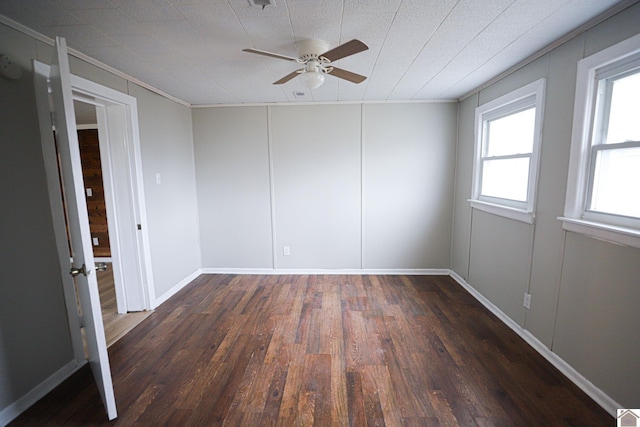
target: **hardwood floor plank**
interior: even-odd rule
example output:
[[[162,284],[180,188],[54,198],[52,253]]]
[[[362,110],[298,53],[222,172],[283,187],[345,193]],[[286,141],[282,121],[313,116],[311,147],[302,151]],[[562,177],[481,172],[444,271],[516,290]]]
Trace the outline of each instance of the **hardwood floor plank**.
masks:
[[[291,275],[283,276],[202,275],[154,311],[143,322],[109,348],[119,418],[109,424],[88,366],[82,369],[10,424],[18,426],[101,425],[260,426],[404,426],[573,425],[590,426],[613,425],[613,419],[448,276]]]

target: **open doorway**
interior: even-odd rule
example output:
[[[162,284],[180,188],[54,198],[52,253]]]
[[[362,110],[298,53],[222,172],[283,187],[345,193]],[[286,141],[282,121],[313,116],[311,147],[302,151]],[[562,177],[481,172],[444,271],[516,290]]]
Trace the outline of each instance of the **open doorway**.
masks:
[[[114,222],[107,217],[112,209],[107,210],[107,201],[102,166],[101,152],[108,152],[103,147],[101,151],[98,125],[95,105],[75,100],[74,105],[78,138],[83,175],[94,258],[96,262],[107,266],[106,270],[96,272],[100,297],[100,302],[107,346],[110,346],[150,315],[151,311],[130,311],[126,306],[126,288],[123,283],[115,283],[123,277],[114,275],[114,270],[121,271],[121,265],[114,266],[114,260],[111,253],[109,222]],[[112,238],[117,239],[117,235]]]
[[[78,366],[87,363],[82,331],[86,326],[91,329],[92,343],[96,332],[104,338],[98,338],[96,351],[90,352],[89,360],[100,365],[100,376],[105,377],[108,364],[103,316],[98,311],[100,303],[97,275],[86,209],[71,208],[65,212],[60,184],[59,165],[51,123],[68,128],[70,132],[77,133],[74,103],[90,112],[91,120],[79,119],[80,124],[97,124],[101,165],[107,214],[109,248],[111,261],[107,281],[113,284],[117,310],[113,315],[149,311],[154,307],[155,299],[144,198],[136,99],[126,94],[70,74],[70,105],[55,106],[72,120],[57,120],[59,113],[49,114],[53,109],[50,81],[54,79],[48,65],[34,61],[36,93],[44,159],[62,280],[73,347]],[[83,252],[91,251],[86,266],[70,265],[69,234],[66,225],[69,212],[73,213],[73,224],[76,238],[81,237],[82,241],[73,246],[84,247]],[[86,195],[82,175],[65,181],[73,182],[75,203],[82,202],[86,206]],[[78,295],[88,293],[91,301],[82,301],[83,305],[91,306],[89,316],[79,313],[77,306]],[[83,275],[89,282],[80,291],[76,289],[76,280]],[[78,173],[82,173],[79,153],[69,161],[77,163]],[[114,340],[124,333],[114,333]],[[101,317],[98,325],[94,315]],[[64,164],[67,170],[74,165]],[[103,352],[100,339],[105,343]],[[78,277],[76,271],[83,273]]]

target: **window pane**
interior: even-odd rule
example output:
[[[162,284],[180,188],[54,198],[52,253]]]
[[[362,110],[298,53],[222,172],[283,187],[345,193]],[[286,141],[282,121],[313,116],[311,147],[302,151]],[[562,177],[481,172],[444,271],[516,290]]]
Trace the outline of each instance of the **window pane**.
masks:
[[[640,218],[640,147],[615,149],[597,151],[596,166],[593,181],[593,187],[590,210],[601,212]]]
[[[612,95],[607,139],[605,143],[617,143],[629,141],[640,141],[640,71],[638,73],[619,79],[613,81]]]
[[[524,202],[527,200],[527,195],[530,158],[517,158],[511,159],[483,160],[481,195]]]
[[[486,156],[495,156],[531,153],[533,148],[535,116],[535,108],[533,107],[526,110],[487,122],[487,151]]]

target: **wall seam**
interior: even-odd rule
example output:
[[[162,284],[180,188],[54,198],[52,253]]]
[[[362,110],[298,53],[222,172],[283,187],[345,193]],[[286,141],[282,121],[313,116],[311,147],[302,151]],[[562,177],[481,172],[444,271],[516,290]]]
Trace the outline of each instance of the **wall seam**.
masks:
[[[365,115],[364,106],[362,103],[360,106],[361,115],[360,134],[360,146],[361,154],[360,152],[361,172],[361,223],[361,236],[360,243],[361,247],[360,254],[360,268],[364,270],[365,258],[365,135]]]
[[[563,282],[564,272],[565,267],[564,260],[566,252],[567,236],[567,232],[563,227],[562,231],[563,235],[562,252],[560,263],[560,273],[559,280],[555,297],[554,317],[553,326],[550,344],[549,349],[553,352],[554,347],[557,329],[558,316],[561,288]],[[586,42],[587,37],[583,35],[582,40],[582,58],[584,58],[586,54]]]
[[[272,115],[271,106],[266,106],[267,124],[267,148],[269,175],[270,197],[271,230],[272,248],[272,268],[277,269],[277,250],[276,227],[275,187],[274,171],[273,158],[272,129],[271,123]]]
[[[450,236],[451,246],[450,248],[449,263],[450,268],[453,269],[454,257],[454,248],[455,240],[454,240],[457,206],[456,202],[458,193],[458,175],[459,155],[460,133],[460,101],[457,105],[456,126],[456,134],[455,159],[453,177],[453,199],[451,215],[452,215],[452,223]]]

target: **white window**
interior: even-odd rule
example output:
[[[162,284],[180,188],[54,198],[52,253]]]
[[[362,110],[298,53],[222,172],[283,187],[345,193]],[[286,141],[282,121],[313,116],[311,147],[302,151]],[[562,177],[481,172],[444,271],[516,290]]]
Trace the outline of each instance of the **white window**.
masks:
[[[545,81],[541,79],[526,86],[476,108],[475,127],[475,155],[471,205],[475,208],[495,214],[529,223],[533,223],[540,142],[540,134],[543,109]]]
[[[565,229],[617,243],[640,247],[640,35],[581,60],[578,64],[578,69],[569,176],[564,217],[560,218],[564,223]]]

